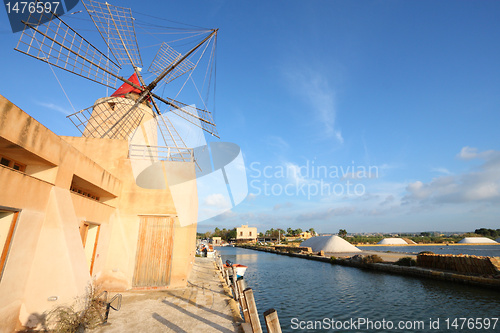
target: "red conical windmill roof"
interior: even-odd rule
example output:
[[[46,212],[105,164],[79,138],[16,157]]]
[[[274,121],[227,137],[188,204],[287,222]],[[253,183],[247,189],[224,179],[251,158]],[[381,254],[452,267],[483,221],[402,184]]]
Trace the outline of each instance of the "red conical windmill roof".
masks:
[[[123,83],[111,96],[112,97],[117,97],[122,96],[128,93],[133,92],[139,94],[142,92],[139,89],[135,88],[127,83]],[[134,74],[130,76],[128,80],[135,84],[139,86],[141,86],[141,85],[136,74],[134,72]]]

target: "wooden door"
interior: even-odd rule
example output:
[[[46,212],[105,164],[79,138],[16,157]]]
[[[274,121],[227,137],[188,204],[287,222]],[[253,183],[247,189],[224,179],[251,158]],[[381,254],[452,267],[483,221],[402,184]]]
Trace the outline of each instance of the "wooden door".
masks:
[[[100,225],[96,223],[91,223],[83,220],[79,228],[83,246],[84,248],[86,258],[90,273],[91,275],[93,272],[94,262],[95,260],[97,247],[99,236],[100,229]]]
[[[173,226],[174,220],[172,217],[158,216],[142,216],[140,219],[136,260],[133,282],[133,287],[154,287],[167,286],[170,281],[173,241]]]
[[[5,211],[0,211],[0,273],[0,281],[6,264],[6,263],[12,240],[18,217],[19,212]]]

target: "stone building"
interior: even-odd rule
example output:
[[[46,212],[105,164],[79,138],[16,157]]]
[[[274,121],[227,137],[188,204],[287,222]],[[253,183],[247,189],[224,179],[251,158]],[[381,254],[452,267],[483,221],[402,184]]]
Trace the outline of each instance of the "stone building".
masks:
[[[174,161],[168,158],[162,159],[150,152],[138,158],[132,158],[129,149],[131,144],[148,150],[157,134],[149,122],[152,118],[152,110],[147,104],[141,105],[142,119],[138,126],[128,128],[121,139],[108,139],[81,137],[65,137],[56,135],[5,98],[0,96],[0,332],[8,332],[37,325],[42,313],[56,306],[71,304],[77,296],[85,294],[87,286],[94,280],[103,290],[114,291],[147,288],[167,288],[185,285],[194,259],[198,203],[194,161]],[[116,103],[125,103],[126,99],[117,97],[98,102],[112,109]]]
[[[237,228],[236,242],[256,242],[258,236],[257,229],[256,227],[248,227],[248,225],[241,225],[243,226]]]

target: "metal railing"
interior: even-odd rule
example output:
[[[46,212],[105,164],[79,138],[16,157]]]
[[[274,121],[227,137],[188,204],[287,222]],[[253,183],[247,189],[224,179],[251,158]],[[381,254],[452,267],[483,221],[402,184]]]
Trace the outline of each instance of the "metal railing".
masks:
[[[186,162],[194,162],[194,150],[190,148],[169,147],[163,146],[137,145],[131,144],[129,147],[129,159],[144,159],[156,161],[163,161]]]

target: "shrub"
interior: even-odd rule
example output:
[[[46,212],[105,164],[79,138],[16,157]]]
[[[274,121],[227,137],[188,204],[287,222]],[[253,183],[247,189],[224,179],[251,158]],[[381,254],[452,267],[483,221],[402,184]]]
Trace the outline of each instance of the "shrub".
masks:
[[[362,262],[366,264],[375,263],[382,263],[383,261],[383,260],[380,256],[376,255],[370,255],[363,257]]]
[[[419,255],[422,254],[434,254],[434,252],[430,251],[422,251],[418,253]]]
[[[416,262],[413,258],[409,257],[403,257],[399,259],[395,263],[395,265],[402,266],[416,266]]]
[[[336,259],[337,260],[338,259],[334,256],[331,256],[330,259],[330,263],[334,263]]]
[[[87,329],[95,328],[103,322],[104,307],[102,303],[99,299],[100,293],[100,289],[92,284],[88,285],[86,294],[79,298],[77,298],[74,304],[70,306],[59,306],[47,313],[46,320],[47,325],[50,329],[50,332],[64,333],[83,332]]]

